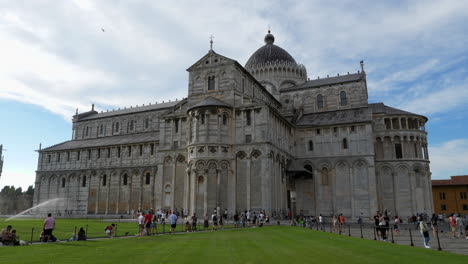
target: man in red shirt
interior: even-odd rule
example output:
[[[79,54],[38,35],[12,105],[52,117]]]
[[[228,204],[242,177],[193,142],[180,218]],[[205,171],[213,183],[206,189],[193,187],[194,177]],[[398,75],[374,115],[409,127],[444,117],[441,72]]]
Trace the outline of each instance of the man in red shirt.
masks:
[[[152,216],[151,212],[147,212],[144,217],[145,217],[145,221],[146,233],[148,235],[150,235],[152,224],[153,214]]]
[[[345,217],[341,214],[340,213],[339,220],[339,231],[341,234],[344,230],[345,221]]]

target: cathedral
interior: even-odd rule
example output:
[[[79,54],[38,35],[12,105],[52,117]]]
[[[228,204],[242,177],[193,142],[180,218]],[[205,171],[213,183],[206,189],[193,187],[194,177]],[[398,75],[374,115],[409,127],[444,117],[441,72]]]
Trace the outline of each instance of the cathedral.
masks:
[[[366,76],[363,60],[357,72],[322,78],[308,78],[306,67],[295,60],[287,51],[275,44],[275,38],[269,30],[264,39],[265,44],[253,53],[244,66],[235,60],[216,53],[213,49],[187,69],[189,78],[187,99],[138,106],[103,112],[92,110],[73,115],[72,139],[40,150],[35,182],[34,205],[53,200],[57,202],[38,208],[35,213],[56,213],[88,216],[125,215],[139,209],[160,208],[183,211],[189,214],[206,215],[216,208],[231,214],[246,210],[265,210],[267,214],[285,215],[289,211],[296,214],[328,216],[341,213],[348,217],[370,217],[378,210],[386,210],[394,216],[406,217],[418,212],[433,213],[431,176],[427,146],[426,117],[391,107],[381,103],[369,103]]]

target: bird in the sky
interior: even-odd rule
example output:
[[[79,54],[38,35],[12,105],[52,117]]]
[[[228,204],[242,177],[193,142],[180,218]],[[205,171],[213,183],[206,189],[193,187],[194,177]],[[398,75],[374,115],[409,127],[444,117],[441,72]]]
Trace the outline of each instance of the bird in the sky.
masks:
[[[101,27],[102,32],[104,32],[106,31],[102,28]]]

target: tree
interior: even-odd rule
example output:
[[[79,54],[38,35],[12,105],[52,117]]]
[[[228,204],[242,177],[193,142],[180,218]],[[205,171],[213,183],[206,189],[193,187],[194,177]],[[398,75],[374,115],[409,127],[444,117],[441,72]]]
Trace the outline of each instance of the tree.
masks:
[[[32,185],[30,185],[25,193],[27,195],[31,195],[31,197],[34,193],[34,189]]]

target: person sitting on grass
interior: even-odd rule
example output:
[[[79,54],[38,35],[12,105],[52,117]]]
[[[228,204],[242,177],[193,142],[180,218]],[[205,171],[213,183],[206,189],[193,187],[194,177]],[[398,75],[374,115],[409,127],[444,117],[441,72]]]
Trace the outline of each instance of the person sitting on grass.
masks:
[[[185,228],[186,228],[186,232],[191,232],[191,225],[189,221],[186,221]]]
[[[112,224],[106,227],[105,231],[108,237],[109,238],[111,238],[109,239],[113,238],[115,231],[115,224],[112,223]]]
[[[81,227],[78,233],[78,239],[76,240],[81,241],[85,241],[87,239],[85,231],[83,228],[84,227]]]
[[[2,229],[0,237],[0,242],[4,243],[2,244],[7,244],[11,239],[12,234],[11,233],[12,226],[10,225],[9,224],[6,228]]]

